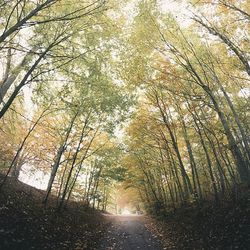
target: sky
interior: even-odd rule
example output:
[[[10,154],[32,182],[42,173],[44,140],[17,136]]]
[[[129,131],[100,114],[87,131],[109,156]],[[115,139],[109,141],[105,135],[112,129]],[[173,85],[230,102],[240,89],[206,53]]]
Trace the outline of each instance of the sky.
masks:
[[[23,182],[29,185],[37,188],[42,190],[46,190],[48,181],[49,181],[49,174],[37,169],[33,166],[27,164],[23,165],[23,166],[18,179]]]

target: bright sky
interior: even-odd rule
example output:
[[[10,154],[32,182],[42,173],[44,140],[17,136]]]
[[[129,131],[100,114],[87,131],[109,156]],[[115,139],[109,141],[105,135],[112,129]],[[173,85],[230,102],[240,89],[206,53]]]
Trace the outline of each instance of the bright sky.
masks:
[[[27,164],[26,164],[22,167],[22,171],[21,171],[18,179],[23,182],[29,185],[37,188],[42,190],[46,190],[48,181],[49,181],[49,175],[42,171],[37,169],[33,166],[31,166]]]

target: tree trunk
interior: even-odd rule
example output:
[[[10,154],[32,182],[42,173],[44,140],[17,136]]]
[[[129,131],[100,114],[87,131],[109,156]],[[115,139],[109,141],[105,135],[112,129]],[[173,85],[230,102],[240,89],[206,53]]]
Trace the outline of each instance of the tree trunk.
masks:
[[[67,142],[72,129],[75,121],[79,112],[78,110],[73,117],[70,122],[69,129],[68,127],[66,135],[64,139],[64,140],[58,150],[56,158],[54,164],[53,164],[51,173],[47,188],[45,197],[43,202],[46,206],[48,199],[48,198],[50,194],[55,177],[58,169],[60,165],[61,158],[63,154],[66,149]]]

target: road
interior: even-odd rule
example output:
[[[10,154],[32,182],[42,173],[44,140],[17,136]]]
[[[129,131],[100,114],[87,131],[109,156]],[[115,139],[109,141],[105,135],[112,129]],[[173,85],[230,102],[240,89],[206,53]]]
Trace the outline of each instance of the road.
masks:
[[[139,249],[148,250],[162,250],[160,243],[155,236],[154,236],[147,230],[145,225],[146,221],[145,217],[140,215],[137,216],[133,215],[129,216],[122,215],[118,216],[114,215],[106,215],[108,221],[110,225],[102,240],[98,250],[135,250]]]

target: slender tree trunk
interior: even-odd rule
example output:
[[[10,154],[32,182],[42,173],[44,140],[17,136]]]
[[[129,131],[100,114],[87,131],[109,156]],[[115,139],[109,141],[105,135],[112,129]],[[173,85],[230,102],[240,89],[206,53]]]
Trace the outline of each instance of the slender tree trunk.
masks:
[[[93,141],[95,138],[98,131],[98,129],[97,129],[91,139],[84,153],[80,162],[77,170],[73,179],[71,186],[70,185],[68,195],[66,201],[66,206],[68,202],[68,200],[69,200],[74,187],[79,175],[82,168],[83,163],[86,158],[90,148],[93,142]]]
[[[204,140],[199,126],[197,122],[195,117],[193,115],[193,119],[195,123],[198,135],[199,135],[200,141],[206,157],[208,169],[211,180],[214,193],[215,199],[215,203],[218,204],[219,202],[218,192],[215,179],[214,176],[212,168],[212,163]]]
[[[36,127],[40,121],[46,114],[45,114],[46,112],[50,106],[44,110],[30,128],[28,132],[24,138],[17,151],[11,163],[5,176],[5,177],[0,185],[0,190],[6,181],[14,165],[16,164],[20,154],[23,149],[24,146],[27,140]]]
[[[222,42],[226,44],[230,49],[230,50],[234,52],[234,53],[238,58],[241,62],[245,68],[245,70],[250,77],[250,67],[248,59],[246,55],[239,49],[237,45],[233,43],[227,35],[223,34],[216,28],[208,25],[199,18],[195,18],[193,19],[204,27],[212,34],[220,38]]]
[[[240,119],[237,113],[231,100],[223,86],[220,82],[218,78],[217,81],[218,85],[219,83],[220,88],[223,93],[230,108],[233,114],[234,119],[238,127],[241,134],[242,140],[244,144],[245,148],[245,151],[247,155],[248,160],[248,164],[250,164],[250,148],[245,130],[241,124]]]
[[[56,158],[54,164],[53,164],[51,173],[50,178],[48,183],[45,197],[43,203],[46,205],[50,194],[55,177],[58,169],[60,165],[61,158],[63,154],[66,149],[67,142],[72,129],[75,121],[77,117],[78,113],[78,111],[77,111],[70,122],[69,129],[68,127],[66,135],[64,139],[64,140],[58,150]]]
[[[218,104],[211,90],[208,90],[208,92],[210,96],[218,115],[220,119],[224,129],[229,143],[230,149],[234,157],[236,164],[240,177],[240,178],[243,183],[250,184],[249,171],[243,156],[242,155],[230,130],[229,126],[227,122],[224,114],[220,109]]]
[[[238,147],[233,135],[231,131],[225,115],[221,109],[213,92],[207,84],[203,80],[197,72],[194,66],[185,53],[184,54],[180,51],[176,49],[173,45],[170,45],[164,40],[170,48],[171,52],[177,56],[177,63],[187,71],[198,86],[201,87],[208,96],[212,102],[215,110],[219,117],[221,123],[224,129],[229,145],[231,151],[235,161],[240,178],[241,182],[250,185],[250,176],[249,172],[248,167],[241,152]],[[245,60],[245,66],[249,66],[248,62]],[[191,47],[189,48],[195,53],[193,48]],[[205,72],[203,76],[207,79]],[[241,61],[240,55],[237,55]],[[181,62],[185,59],[185,63]],[[250,74],[250,67],[249,69],[249,76]],[[197,55],[196,58],[197,60]]]
[[[42,10],[48,6],[53,4],[56,3],[56,0],[48,0],[41,4],[38,4],[35,9],[31,10],[26,16],[21,19],[17,20],[19,21],[14,24],[14,25],[9,28],[6,28],[0,37],[0,43],[4,42],[5,40],[15,32],[19,30],[20,28],[26,24],[28,20],[29,20]]]
[[[175,152],[179,163],[180,168],[183,181],[184,188],[185,192],[185,198],[188,198],[189,194],[193,192],[191,183],[189,178],[186,172],[181,156],[177,142],[173,133],[171,129],[164,111],[163,110],[159,101],[158,95],[159,94],[155,93],[156,101],[166,128],[169,133],[173,146]]]
[[[179,113],[182,126],[182,129],[185,142],[189,157],[190,161],[191,168],[193,181],[193,184],[195,192],[195,197],[196,201],[198,199],[202,200],[202,194],[200,182],[197,170],[197,166],[194,157],[193,152],[189,138],[186,125],[182,114],[179,106],[177,106]]]
[[[83,127],[81,133],[80,137],[75,154],[74,153],[72,164],[71,163],[71,168],[69,172],[68,176],[61,199],[58,207],[58,211],[60,211],[62,208],[65,200],[66,194],[67,196],[68,189],[73,172],[75,165],[76,160],[83,140],[85,131],[88,121],[90,114],[91,113],[89,113],[86,119]]]
[[[70,36],[68,36],[61,38],[62,37],[57,37],[57,39],[52,43],[43,51],[32,65],[24,76],[21,81],[15,88],[13,92],[5,103],[1,110],[0,111],[0,119],[2,118],[7,111],[22,88],[29,82],[29,78],[33,73],[37,67],[51,49],[59,44],[68,38]],[[2,94],[1,95],[2,97]]]
[[[18,77],[19,75],[22,71],[25,65],[30,61],[32,57],[30,52],[26,54],[22,60],[10,73],[8,69],[8,72],[5,76],[3,80],[0,85],[0,104],[2,103],[7,92],[13,84]],[[8,68],[11,66],[7,66]],[[32,49],[35,50],[36,48]],[[8,56],[11,57],[11,55]],[[11,62],[7,63],[10,64],[10,63]],[[10,59],[9,60],[10,62]]]

